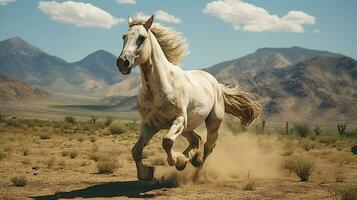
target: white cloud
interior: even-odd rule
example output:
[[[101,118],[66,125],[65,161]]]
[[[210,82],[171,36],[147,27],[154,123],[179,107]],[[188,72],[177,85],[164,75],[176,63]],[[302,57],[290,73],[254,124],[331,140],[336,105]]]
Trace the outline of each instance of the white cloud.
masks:
[[[136,0],[114,0],[118,3],[123,4],[136,4]]]
[[[176,24],[181,23],[181,19],[170,14],[165,11],[161,10],[159,10],[155,12],[155,15],[156,19],[163,21],[169,22],[170,23],[174,23]]]
[[[38,7],[41,11],[50,16],[51,19],[57,21],[64,23],[68,23],[73,24],[78,27],[96,27],[108,29],[112,26],[116,24],[124,22],[125,20],[121,18],[115,18],[109,13],[89,3],[77,2],[71,1],[67,1],[60,3],[55,1],[45,2],[40,0]]]
[[[316,29],[312,32],[315,33],[320,33],[320,30],[318,29]]]
[[[17,0],[0,0],[0,6],[3,6],[16,1]]]
[[[315,17],[307,14],[301,11],[297,11],[293,10],[288,12],[288,14],[282,17],[275,15],[271,14],[263,8],[254,5],[240,0],[216,0],[206,4],[203,10],[204,13],[213,15],[217,17],[225,22],[232,24],[234,29],[238,30],[242,29],[243,31],[256,32],[270,31],[273,32],[295,32],[297,33],[304,32],[304,28],[303,25],[308,24],[315,24]]]
[[[155,20],[158,20],[171,23],[178,24],[182,22],[181,19],[170,14],[165,11],[161,10],[159,10],[154,13],[155,17]],[[148,17],[151,17],[143,12],[139,12],[135,15],[138,17],[150,18]]]

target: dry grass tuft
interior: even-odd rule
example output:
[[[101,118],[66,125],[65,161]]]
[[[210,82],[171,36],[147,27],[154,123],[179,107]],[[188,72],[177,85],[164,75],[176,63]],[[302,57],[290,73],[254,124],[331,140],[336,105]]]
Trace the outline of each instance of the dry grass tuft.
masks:
[[[50,135],[47,133],[42,133],[39,135],[40,139],[45,140],[50,139]]]
[[[48,169],[53,169],[56,161],[56,158],[54,157],[53,157],[49,158],[49,159],[45,161],[45,164]]]
[[[331,186],[331,187],[329,191],[333,197],[333,199],[350,200],[356,200],[357,198],[357,184],[345,184],[343,185],[337,185]]]
[[[245,191],[254,191],[256,189],[256,185],[255,182],[251,181],[247,183],[243,186],[242,190],[243,189]]]
[[[166,159],[161,157],[157,157],[159,158],[156,158],[150,162],[154,165],[165,165],[166,163]]]
[[[126,128],[124,124],[120,123],[116,122],[118,123],[114,123],[110,125],[109,129],[111,134],[115,135],[119,135],[125,132],[127,128]]]
[[[10,180],[14,186],[21,187],[25,186],[27,184],[27,180],[25,176],[14,176],[16,177],[12,177]]]
[[[76,158],[78,155],[78,151],[74,150],[70,150],[72,151],[69,151],[69,157],[72,159]]]
[[[311,159],[305,158],[301,156],[294,156],[287,158],[284,163],[284,168],[288,170],[291,175],[292,172],[299,177],[301,181],[308,181],[310,176],[312,173],[314,168],[315,162]]]
[[[109,159],[107,160],[98,162],[97,165],[97,169],[99,174],[109,174],[114,173],[115,169],[118,168],[117,160],[113,159]]]

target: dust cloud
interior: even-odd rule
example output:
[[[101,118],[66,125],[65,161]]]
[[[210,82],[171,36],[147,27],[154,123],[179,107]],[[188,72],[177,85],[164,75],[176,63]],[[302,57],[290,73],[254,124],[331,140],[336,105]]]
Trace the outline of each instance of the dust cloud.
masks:
[[[201,183],[219,180],[232,180],[237,179],[241,180],[248,179],[266,179],[279,177],[281,174],[281,168],[280,168],[282,159],[280,155],[282,146],[277,137],[272,135],[259,135],[247,132],[234,135],[229,131],[224,129],[220,134],[214,150],[207,160],[202,169],[197,169],[190,164],[189,163],[184,171],[177,171],[174,167],[166,168],[161,171],[164,180],[177,182],[177,184]]]

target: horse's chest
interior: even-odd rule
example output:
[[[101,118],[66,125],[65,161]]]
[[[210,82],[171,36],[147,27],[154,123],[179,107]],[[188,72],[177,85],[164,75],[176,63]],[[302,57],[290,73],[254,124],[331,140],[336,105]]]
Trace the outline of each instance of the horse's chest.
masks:
[[[178,106],[177,98],[164,96],[164,97],[154,99],[142,97],[138,102],[138,109],[140,113],[142,120],[152,126],[158,128],[162,129],[169,128],[171,125],[173,121],[181,111],[179,104]]]

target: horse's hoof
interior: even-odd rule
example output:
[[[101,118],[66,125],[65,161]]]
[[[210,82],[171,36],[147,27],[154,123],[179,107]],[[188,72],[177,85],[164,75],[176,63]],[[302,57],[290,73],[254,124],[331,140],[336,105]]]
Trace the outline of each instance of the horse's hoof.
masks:
[[[184,156],[179,156],[177,157],[176,166],[175,164],[176,169],[180,171],[184,170],[187,164],[186,160]]]
[[[201,166],[203,162],[201,158],[199,156],[197,152],[193,158],[192,156],[191,163],[194,167],[200,167]]]
[[[165,151],[168,151],[172,149],[174,141],[170,138],[166,137],[164,137],[162,141],[162,146]]]
[[[155,171],[154,167],[149,166],[145,166],[144,164],[143,168],[143,172],[142,174],[138,174],[138,179],[142,181],[149,181],[153,180],[154,176],[154,171]]]

